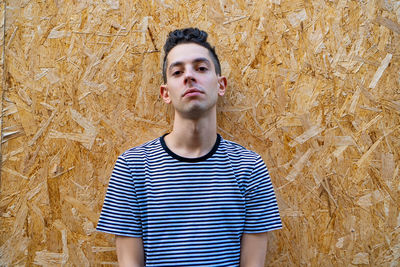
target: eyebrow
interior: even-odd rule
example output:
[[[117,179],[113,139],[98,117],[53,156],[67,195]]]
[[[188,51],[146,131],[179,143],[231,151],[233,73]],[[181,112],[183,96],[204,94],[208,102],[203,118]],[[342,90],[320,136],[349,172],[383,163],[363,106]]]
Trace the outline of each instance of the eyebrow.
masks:
[[[204,62],[208,64],[209,66],[210,64],[210,60],[208,60],[208,59],[204,57],[199,57],[201,58],[197,58],[192,61],[192,63],[199,63]],[[183,62],[179,61],[175,62],[171,63],[171,64],[168,69],[170,72],[171,70],[171,69],[177,66],[183,65]]]

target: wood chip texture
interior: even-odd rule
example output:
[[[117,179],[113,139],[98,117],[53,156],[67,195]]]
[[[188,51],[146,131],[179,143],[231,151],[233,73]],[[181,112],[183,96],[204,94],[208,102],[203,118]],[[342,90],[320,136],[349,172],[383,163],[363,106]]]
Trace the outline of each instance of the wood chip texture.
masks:
[[[283,222],[283,229],[268,234],[269,242],[266,266],[399,266],[400,262],[400,169],[400,6],[397,0],[374,1],[326,0],[303,1],[263,0],[178,1],[168,0],[141,1],[119,0],[95,1],[49,1],[8,0],[0,2],[1,128],[0,266],[116,266],[114,236],[96,232],[95,228],[113,165],[118,155],[127,149],[157,137],[172,129],[172,110],[161,101],[158,88],[162,82],[162,47],[168,32],[176,28],[195,26],[208,31],[210,42],[216,46],[228,84],[227,93],[218,105],[218,131],[224,138],[235,141],[259,153],[267,164],[275,187]]]

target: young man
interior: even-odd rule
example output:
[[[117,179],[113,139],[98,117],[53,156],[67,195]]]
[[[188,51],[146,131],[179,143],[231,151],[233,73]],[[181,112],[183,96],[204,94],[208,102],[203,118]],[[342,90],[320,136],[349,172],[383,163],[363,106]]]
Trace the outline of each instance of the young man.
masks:
[[[226,78],[222,76],[219,60],[214,50],[207,41],[207,33],[194,28],[171,31],[164,47],[165,54],[163,68],[164,83],[160,90],[163,101],[174,106],[174,124],[171,133],[126,151],[118,159],[112,174],[97,228],[100,231],[115,234],[118,260],[120,266],[264,266],[267,245],[266,232],[281,228],[281,222],[274,192],[267,169],[260,156],[233,142],[224,139],[217,133],[216,116],[217,99],[224,95],[227,84]]]

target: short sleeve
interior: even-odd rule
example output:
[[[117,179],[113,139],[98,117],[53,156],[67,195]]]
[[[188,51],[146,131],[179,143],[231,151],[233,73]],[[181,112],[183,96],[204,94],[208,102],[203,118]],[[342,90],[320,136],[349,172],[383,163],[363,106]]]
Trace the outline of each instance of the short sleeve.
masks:
[[[266,232],[282,228],[282,225],[278,207],[274,190],[267,168],[261,157],[257,155],[252,173],[248,178],[245,192],[246,210],[244,233],[255,233]]]
[[[123,156],[119,156],[117,160],[110,179],[104,202],[96,230],[117,235],[133,237],[142,237],[142,231],[140,215],[140,211],[137,199],[131,170]]]

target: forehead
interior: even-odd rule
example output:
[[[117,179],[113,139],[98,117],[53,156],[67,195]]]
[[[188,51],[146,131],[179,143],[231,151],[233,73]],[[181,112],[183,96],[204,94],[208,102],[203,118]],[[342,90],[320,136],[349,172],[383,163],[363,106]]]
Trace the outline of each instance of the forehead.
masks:
[[[188,43],[186,44],[180,44],[174,47],[169,53],[167,57],[168,66],[173,63],[178,62],[191,62],[198,58],[205,58],[212,62],[208,49],[200,45],[193,43]]]

